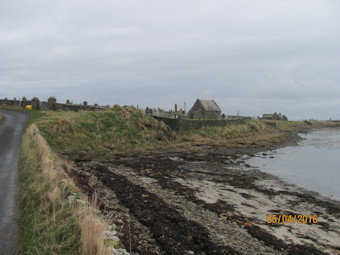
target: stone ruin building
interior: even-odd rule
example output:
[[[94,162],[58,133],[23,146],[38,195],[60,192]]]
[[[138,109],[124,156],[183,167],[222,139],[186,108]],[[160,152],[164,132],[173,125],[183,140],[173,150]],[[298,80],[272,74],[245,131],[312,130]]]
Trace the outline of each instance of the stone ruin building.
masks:
[[[197,99],[195,103],[189,111],[188,113],[190,118],[193,119],[198,119],[196,118],[203,119],[220,119],[221,117],[221,110],[214,100],[211,100]]]

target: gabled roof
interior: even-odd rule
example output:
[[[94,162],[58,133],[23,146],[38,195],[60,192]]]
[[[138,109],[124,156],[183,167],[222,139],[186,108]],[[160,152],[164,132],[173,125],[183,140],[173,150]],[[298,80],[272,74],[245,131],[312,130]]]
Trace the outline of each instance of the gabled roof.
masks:
[[[197,101],[199,101],[203,108],[207,111],[221,111],[221,110],[214,100],[207,100],[201,99],[197,99]]]

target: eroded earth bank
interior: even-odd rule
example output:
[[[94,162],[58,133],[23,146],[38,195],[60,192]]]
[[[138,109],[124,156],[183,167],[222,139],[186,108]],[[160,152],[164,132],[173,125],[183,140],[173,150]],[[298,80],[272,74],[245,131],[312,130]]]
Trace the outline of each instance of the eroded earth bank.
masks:
[[[328,254],[340,254],[340,203],[323,197],[282,181],[275,177],[257,170],[246,164],[245,160],[260,150],[250,148],[232,149],[220,147],[198,146],[194,152],[178,151],[165,151],[150,155],[138,157],[114,158],[107,160],[75,163],[72,174],[78,186],[89,195],[97,194],[100,208],[104,213],[117,227],[120,240],[127,250],[135,254]],[[317,223],[267,223],[267,215],[317,215]]]

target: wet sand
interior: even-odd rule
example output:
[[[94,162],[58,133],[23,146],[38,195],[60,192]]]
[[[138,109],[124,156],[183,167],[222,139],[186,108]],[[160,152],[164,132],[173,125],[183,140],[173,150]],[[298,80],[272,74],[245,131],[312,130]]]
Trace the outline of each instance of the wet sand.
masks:
[[[283,181],[276,177],[252,168],[245,163],[247,158],[251,157],[257,152],[274,149],[273,146],[258,148],[240,148],[234,149],[219,147],[199,146],[193,151],[166,151],[147,156],[126,158],[114,158],[107,160],[88,162],[77,162],[72,174],[78,185],[89,195],[97,193],[99,198],[99,206],[117,227],[121,243],[129,250],[131,240],[131,251],[140,254],[328,254],[340,254],[340,202],[331,200]],[[307,215],[317,215],[317,223],[267,223],[267,215],[292,215],[290,216]],[[276,147],[295,143],[299,138],[293,134],[286,141]]]

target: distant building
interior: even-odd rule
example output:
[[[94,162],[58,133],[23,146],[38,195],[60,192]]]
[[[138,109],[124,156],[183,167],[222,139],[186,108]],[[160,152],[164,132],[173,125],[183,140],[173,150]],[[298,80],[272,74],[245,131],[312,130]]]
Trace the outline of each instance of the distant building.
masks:
[[[262,119],[275,120],[281,120],[286,121],[288,120],[286,116],[281,114],[282,113],[277,114],[276,112],[272,114],[263,114],[263,115]]]
[[[195,103],[192,107],[188,113],[189,117],[192,119],[196,118],[200,118],[207,119],[205,118],[214,119],[220,119],[221,117],[221,110],[214,100],[209,100],[197,99]]]

